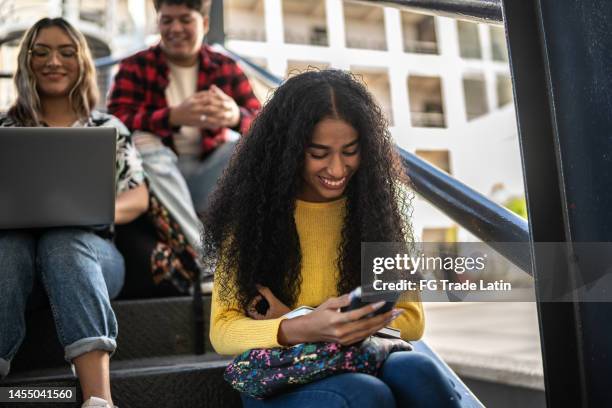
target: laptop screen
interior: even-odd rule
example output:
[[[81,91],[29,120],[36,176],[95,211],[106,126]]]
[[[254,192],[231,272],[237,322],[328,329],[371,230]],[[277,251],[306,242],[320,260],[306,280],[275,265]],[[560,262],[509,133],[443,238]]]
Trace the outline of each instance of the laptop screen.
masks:
[[[117,130],[113,128],[39,128],[0,128],[0,229],[30,228],[72,226],[89,226],[111,224],[114,219],[115,191],[115,165]]]

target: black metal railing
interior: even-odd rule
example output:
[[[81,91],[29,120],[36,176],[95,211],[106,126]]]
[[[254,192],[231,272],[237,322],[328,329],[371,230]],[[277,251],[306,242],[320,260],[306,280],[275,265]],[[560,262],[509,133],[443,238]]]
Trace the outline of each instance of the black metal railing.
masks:
[[[421,196],[471,233],[496,250],[514,264],[527,273],[532,274],[532,270],[530,250],[527,245],[502,245],[506,242],[529,242],[530,238],[527,221],[479,193],[455,178],[440,170],[415,155],[400,148],[399,152],[414,190]]]
[[[503,24],[502,9],[502,0],[360,0],[361,2],[368,3],[378,6],[386,6],[398,8],[402,10],[409,10],[425,14],[435,15],[449,17],[456,19],[466,20],[478,23],[494,24],[498,25]]]

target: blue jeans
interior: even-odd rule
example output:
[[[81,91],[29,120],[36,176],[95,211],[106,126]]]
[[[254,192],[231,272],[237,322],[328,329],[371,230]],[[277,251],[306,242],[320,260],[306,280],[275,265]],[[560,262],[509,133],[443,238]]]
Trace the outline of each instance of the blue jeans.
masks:
[[[65,350],[65,359],[69,361],[85,353],[95,350],[104,350],[112,353],[116,349],[117,323],[109,301],[121,291],[125,272],[123,259],[113,243],[85,230],[69,228],[56,228],[34,233],[26,230],[0,231],[0,377],[6,376],[10,369],[10,363],[22,342],[25,335],[25,310],[44,304],[43,286],[50,304],[59,340]]]
[[[335,375],[300,387],[292,391],[264,400],[258,400],[242,395],[244,408],[282,407],[293,408],[353,408],[438,407],[461,407],[460,396],[454,389],[454,385],[450,380],[427,355],[416,352],[397,352],[391,354],[384,364],[378,377],[366,374],[354,373]]]

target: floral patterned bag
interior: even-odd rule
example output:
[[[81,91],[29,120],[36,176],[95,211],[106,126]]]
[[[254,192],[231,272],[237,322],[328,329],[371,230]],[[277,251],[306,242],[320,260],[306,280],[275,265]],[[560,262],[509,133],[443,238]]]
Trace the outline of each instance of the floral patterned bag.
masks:
[[[252,397],[260,399],[272,396],[295,387],[328,377],[335,374],[346,373],[363,373],[376,375],[390,353],[397,351],[408,351],[412,349],[411,345],[403,340],[382,338],[371,336],[359,344],[351,346],[345,346],[335,343],[305,343],[286,348],[282,347],[263,349],[253,349],[240,354],[225,370],[224,377],[235,389]]]

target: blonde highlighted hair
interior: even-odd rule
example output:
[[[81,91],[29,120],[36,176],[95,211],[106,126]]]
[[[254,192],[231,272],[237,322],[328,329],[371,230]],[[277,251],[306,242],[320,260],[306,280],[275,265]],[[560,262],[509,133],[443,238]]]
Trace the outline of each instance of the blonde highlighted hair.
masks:
[[[96,81],[96,73],[91,53],[84,36],[65,19],[59,18],[44,18],[38,21],[25,33],[20,45],[18,56],[18,65],[14,77],[14,83],[17,93],[17,99],[8,111],[8,116],[22,126],[41,126],[40,116],[42,107],[36,85],[36,79],[31,67],[31,50],[40,30],[52,27],[57,27],[61,29],[70,37],[77,49],[76,57],[78,62],[79,70],[78,78],[68,96],[73,111],[82,119],[88,117],[98,101],[98,89]]]

